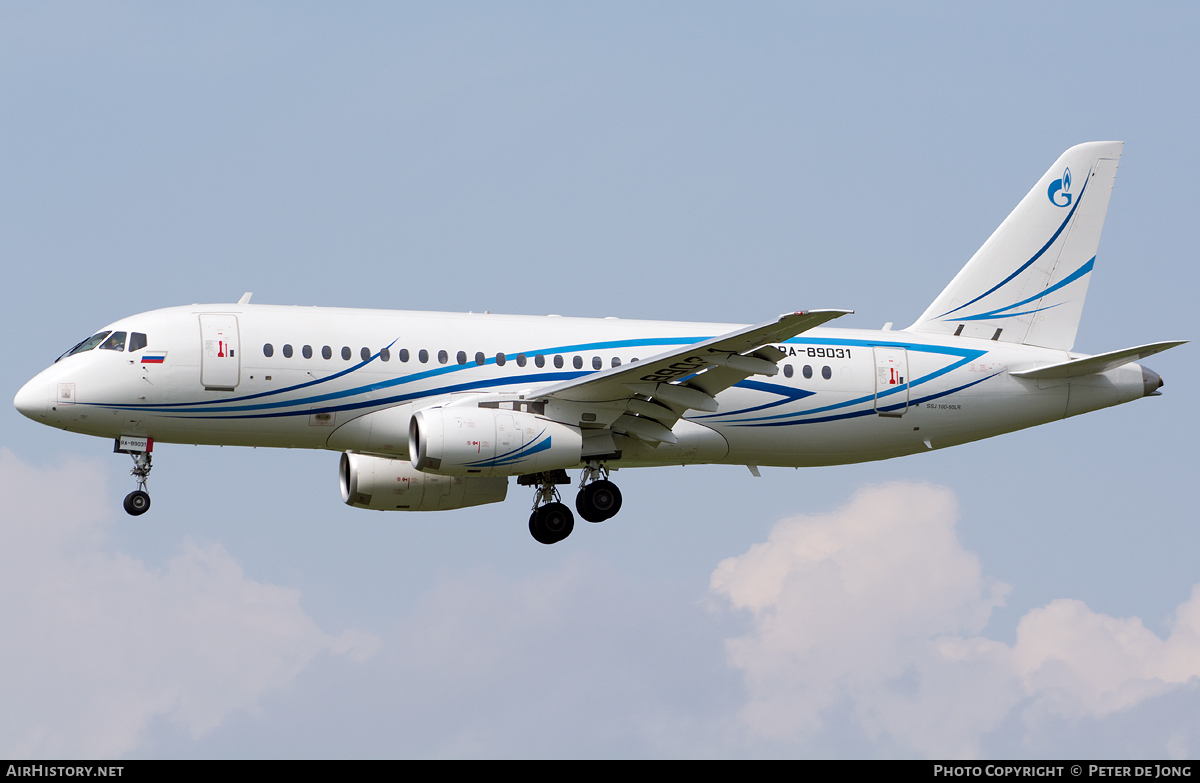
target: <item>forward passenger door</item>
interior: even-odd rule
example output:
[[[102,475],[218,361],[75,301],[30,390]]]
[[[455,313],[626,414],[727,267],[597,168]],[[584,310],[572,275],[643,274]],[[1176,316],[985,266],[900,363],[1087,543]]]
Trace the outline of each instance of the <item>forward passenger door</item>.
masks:
[[[204,390],[230,391],[236,388],[240,379],[240,344],[237,316],[229,314],[204,314],[199,316],[200,320],[202,341],[201,379]]]

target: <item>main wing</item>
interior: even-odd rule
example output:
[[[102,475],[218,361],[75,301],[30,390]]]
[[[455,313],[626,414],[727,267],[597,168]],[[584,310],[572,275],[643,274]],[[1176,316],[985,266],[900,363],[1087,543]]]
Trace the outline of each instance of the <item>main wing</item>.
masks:
[[[812,310],[786,314],[774,320],[735,331],[626,365],[599,371],[576,379],[532,390],[524,396],[530,400],[597,403],[610,407],[623,407],[625,412],[611,423],[613,429],[652,443],[677,442],[670,429],[687,410],[718,411],[717,394],[752,375],[775,375],[782,353],[770,344],[784,341],[836,318],[854,312],[849,310]]]

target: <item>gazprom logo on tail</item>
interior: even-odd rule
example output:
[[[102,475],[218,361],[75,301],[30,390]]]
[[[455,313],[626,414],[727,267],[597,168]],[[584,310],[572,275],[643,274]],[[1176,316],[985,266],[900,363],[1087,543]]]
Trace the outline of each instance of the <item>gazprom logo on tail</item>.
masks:
[[[1051,203],[1058,207],[1068,207],[1072,202],[1072,194],[1070,193],[1071,179],[1071,173],[1068,166],[1061,178],[1053,181],[1048,188],[1048,196]],[[1066,199],[1060,202],[1059,198]]]

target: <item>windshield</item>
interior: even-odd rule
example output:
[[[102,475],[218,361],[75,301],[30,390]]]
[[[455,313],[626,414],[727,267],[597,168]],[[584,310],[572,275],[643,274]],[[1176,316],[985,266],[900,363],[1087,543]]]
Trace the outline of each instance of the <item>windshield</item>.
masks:
[[[79,343],[71,349],[59,357],[56,362],[65,357],[92,350],[104,340],[112,332],[106,331],[94,335]],[[122,333],[122,347],[124,340],[124,336]]]
[[[101,350],[108,350],[123,351],[125,346],[126,336],[126,332],[122,331],[118,331],[113,333],[100,347]]]

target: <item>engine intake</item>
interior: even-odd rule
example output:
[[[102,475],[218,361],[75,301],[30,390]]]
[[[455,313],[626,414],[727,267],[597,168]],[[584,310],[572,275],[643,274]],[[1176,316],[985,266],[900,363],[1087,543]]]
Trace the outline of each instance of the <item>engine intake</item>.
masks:
[[[578,428],[551,421],[528,413],[490,408],[457,407],[421,409],[412,416],[409,429],[409,454],[418,470],[437,474],[461,476],[510,476],[577,466],[582,460],[582,434]]]
[[[342,453],[340,465],[340,482],[342,498],[347,505],[374,510],[429,511],[455,509],[504,501],[507,491],[507,477],[463,477],[435,475],[418,471],[409,461],[376,457],[353,453]]]

